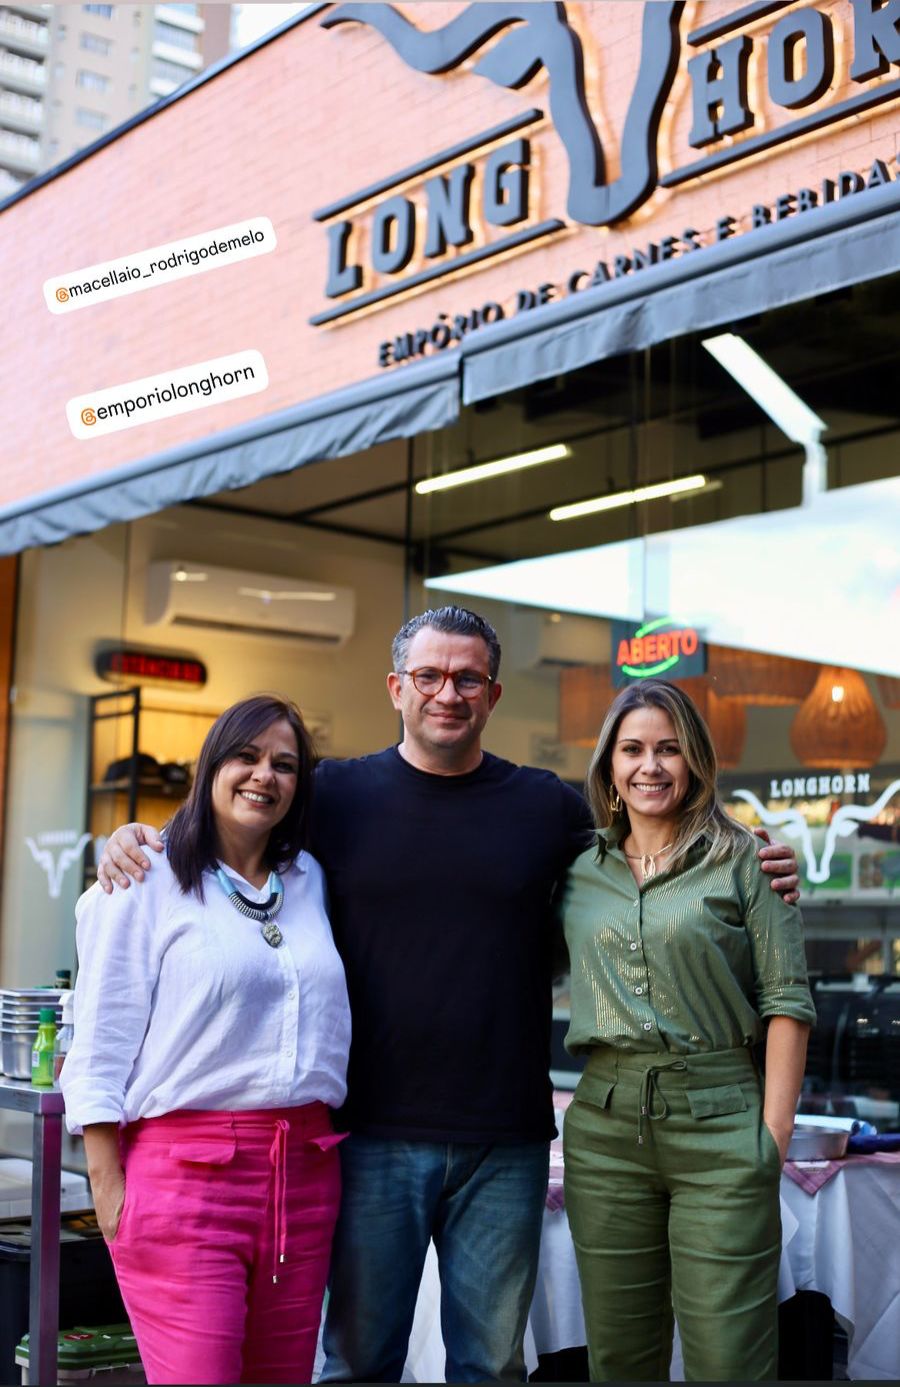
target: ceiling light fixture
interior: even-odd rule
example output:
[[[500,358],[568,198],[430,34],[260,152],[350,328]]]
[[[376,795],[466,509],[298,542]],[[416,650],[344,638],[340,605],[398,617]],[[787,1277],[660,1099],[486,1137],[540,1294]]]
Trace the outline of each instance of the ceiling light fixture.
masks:
[[[570,447],[565,444],[556,444],[453,471],[418,482],[415,486],[416,493],[422,495],[472,483],[541,464],[566,459],[572,455]]]
[[[788,438],[804,447],[806,455],[803,489],[804,504],[825,489],[827,456],[819,438],[828,426],[763,359],[745,340],[736,334],[726,333],[702,340],[702,345]]]
[[[645,486],[584,501],[556,507],[549,512],[549,520],[560,521],[585,516],[598,512],[699,490],[707,486],[707,478],[700,473],[692,476]]]

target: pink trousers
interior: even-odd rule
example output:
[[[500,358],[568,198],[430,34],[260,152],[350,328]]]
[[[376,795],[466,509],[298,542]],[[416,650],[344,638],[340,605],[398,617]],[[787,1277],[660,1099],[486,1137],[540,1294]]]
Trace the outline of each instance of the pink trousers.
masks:
[[[150,1384],[310,1383],[340,1189],[339,1160],[328,1108],[319,1102],[300,1107],[248,1112],[182,1111],[133,1123],[124,1129],[122,1144],[126,1186],[124,1209],[111,1250],[118,1281]]]

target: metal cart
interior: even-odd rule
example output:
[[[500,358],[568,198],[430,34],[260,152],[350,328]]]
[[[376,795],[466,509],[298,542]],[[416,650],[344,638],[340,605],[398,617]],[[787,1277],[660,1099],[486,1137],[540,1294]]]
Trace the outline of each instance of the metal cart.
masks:
[[[31,1350],[30,1381],[50,1387],[57,1381],[57,1344],[59,1311],[60,1235],[60,1193],[63,1097],[59,1089],[34,1089],[29,1082],[0,1077],[0,1108],[31,1113],[33,1117],[32,1230],[29,1294],[29,1329]]]

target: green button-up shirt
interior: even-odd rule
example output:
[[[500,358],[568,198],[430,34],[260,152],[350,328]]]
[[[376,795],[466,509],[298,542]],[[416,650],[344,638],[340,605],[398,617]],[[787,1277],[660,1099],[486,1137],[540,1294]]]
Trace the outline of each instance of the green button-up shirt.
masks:
[[[736,1048],[763,1038],[763,1018],[781,1014],[811,1024],[816,1018],[807,979],[801,918],[798,908],[786,905],[761,869],[753,838],[722,862],[701,866],[703,853],[696,848],[678,873],[661,872],[638,888],[620,845],[621,827],[601,832],[599,845],[581,854],[570,870],[563,917],[571,967],[571,1022],[565,1045],[574,1053],[604,1044],[631,1051],[688,1053]]]

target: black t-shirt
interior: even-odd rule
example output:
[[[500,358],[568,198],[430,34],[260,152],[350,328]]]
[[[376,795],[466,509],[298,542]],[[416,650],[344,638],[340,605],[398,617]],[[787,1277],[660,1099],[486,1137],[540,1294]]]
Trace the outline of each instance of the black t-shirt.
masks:
[[[334,935],[346,969],[353,1025],[345,1124],[355,1131],[376,1136],[438,1141],[507,1142],[547,1139],[553,1132],[552,1093],[548,1074],[555,889],[569,864],[591,841],[592,827],[585,801],[550,772],[518,766],[486,753],[477,770],[461,776],[439,776],[414,769],[392,748],[358,760],[324,762],[316,774],[312,851],[326,870]]]

